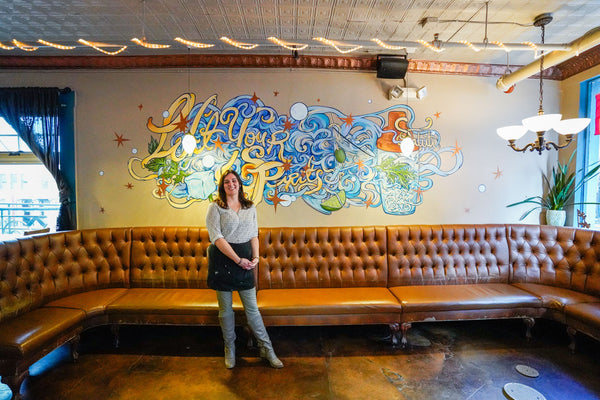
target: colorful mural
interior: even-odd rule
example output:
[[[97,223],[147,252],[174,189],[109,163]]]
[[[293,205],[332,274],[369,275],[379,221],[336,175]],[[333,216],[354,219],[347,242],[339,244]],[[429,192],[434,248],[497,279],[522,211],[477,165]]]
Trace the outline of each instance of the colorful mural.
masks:
[[[320,213],[329,214],[346,207],[381,207],[385,213],[393,215],[411,215],[423,201],[423,193],[432,188],[434,176],[444,177],[454,173],[463,165],[463,155],[459,146],[442,147],[440,134],[432,128],[432,118],[426,118],[424,126],[414,127],[415,116],[412,108],[401,103],[378,112],[360,115],[346,114],[332,107],[308,105],[298,102],[289,107],[289,115],[280,114],[255,95],[239,95],[219,107],[216,94],[197,104],[195,94],[185,92],[173,102],[158,121],[151,117],[146,121],[149,132],[148,155],[142,158],[137,154],[128,161],[128,171],[135,180],[153,180],[157,184],[151,195],[166,201],[173,207],[186,208],[195,202],[212,200],[216,194],[218,180],[222,171],[233,168],[240,172],[248,195],[257,205],[263,201],[275,207],[288,207],[301,200]],[[193,145],[186,152],[186,142]],[[407,141],[412,149],[405,148]]]

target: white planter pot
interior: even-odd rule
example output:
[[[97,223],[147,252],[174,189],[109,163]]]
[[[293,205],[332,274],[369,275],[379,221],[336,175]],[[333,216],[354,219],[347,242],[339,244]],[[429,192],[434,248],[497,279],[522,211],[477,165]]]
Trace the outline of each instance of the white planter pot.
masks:
[[[564,226],[566,219],[566,211],[564,210],[546,210],[546,221],[547,225],[556,226]]]

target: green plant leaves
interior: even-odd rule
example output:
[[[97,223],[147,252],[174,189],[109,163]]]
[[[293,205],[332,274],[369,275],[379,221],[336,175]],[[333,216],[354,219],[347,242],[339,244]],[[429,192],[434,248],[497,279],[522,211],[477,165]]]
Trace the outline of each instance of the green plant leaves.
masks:
[[[523,204],[535,204],[537,205],[522,215],[519,220],[523,220],[533,211],[538,209],[561,210],[570,205],[583,204],[599,204],[597,203],[575,203],[571,202],[575,192],[581,188],[585,183],[596,176],[600,173],[600,164],[598,164],[588,167],[588,171],[583,175],[582,179],[577,182],[577,176],[576,172],[569,173],[569,168],[574,158],[575,153],[574,151],[564,165],[559,161],[557,165],[553,167],[549,178],[546,174],[542,174],[543,181],[546,193],[544,196],[538,196],[530,197],[522,201],[510,204],[506,207],[511,207]]]

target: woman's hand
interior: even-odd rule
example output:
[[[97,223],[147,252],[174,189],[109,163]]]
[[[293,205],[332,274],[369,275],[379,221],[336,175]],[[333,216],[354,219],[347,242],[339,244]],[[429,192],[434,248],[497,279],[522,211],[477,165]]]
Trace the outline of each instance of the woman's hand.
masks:
[[[246,270],[251,270],[255,268],[257,264],[258,263],[253,263],[253,262],[245,258],[240,258],[240,262],[238,264],[240,267]]]

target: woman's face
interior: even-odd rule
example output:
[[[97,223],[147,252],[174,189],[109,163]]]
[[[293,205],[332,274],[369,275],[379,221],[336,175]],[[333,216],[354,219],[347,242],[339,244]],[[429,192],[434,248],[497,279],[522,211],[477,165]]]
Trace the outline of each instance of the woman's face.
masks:
[[[226,195],[230,196],[234,196],[238,194],[239,190],[239,182],[234,174],[230,174],[226,175],[223,182]]]

